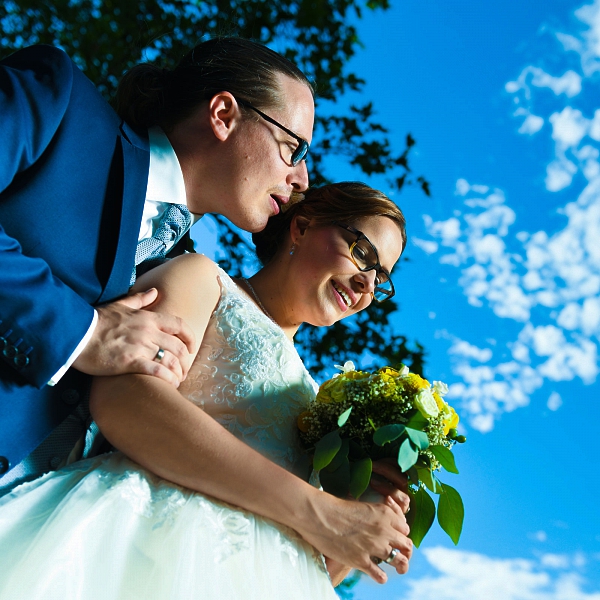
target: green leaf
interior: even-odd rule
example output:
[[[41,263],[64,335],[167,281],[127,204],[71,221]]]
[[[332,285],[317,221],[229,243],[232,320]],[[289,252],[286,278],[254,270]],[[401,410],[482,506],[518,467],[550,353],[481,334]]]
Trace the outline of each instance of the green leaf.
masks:
[[[451,538],[455,545],[458,543],[462,530],[464,518],[464,507],[462,499],[459,493],[452,487],[446,484],[441,484],[443,492],[440,496],[438,507],[438,521],[441,527]]]
[[[456,466],[454,457],[451,451],[444,446],[438,445],[436,446],[431,446],[430,449],[431,451],[438,460],[444,469],[445,469],[449,472],[458,474],[459,472]]]
[[[349,488],[351,495],[358,500],[367,488],[370,482],[372,471],[372,462],[370,458],[367,458],[350,464],[350,481]]]
[[[347,421],[352,411],[353,406],[351,406],[338,417],[338,421],[337,422],[339,428],[343,427]]]
[[[438,494],[442,493],[441,485],[439,481],[432,472],[431,469],[421,467],[417,467],[420,479],[431,492]]]
[[[313,468],[318,471],[322,469],[330,463],[338,452],[342,445],[342,441],[339,434],[339,430],[336,430],[325,435],[315,446],[315,452],[313,460]]]
[[[417,429],[406,427],[406,431],[409,437],[415,446],[421,450],[425,450],[429,445],[429,441],[428,437],[426,433]]]
[[[399,450],[398,457],[398,464],[403,472],[407,472],[416,462],[419,456],[417,448],[414,446],[409,438],[406,438],[402,443]]]
[[[341,498],[346,498],[349,492],[350,480],[350,465],[348,459],[344,458],[339,468],[332,472],[324,470],[319,473],[320,482],[325,491]]]
[[[406,516],[410,531],[409,537],[418,548],[433,523],[436,511],[434,502],[429,495],[423,488],[419,488],[415,494],[411,494],[410,499],[410,509]]]
[[[405,426],[410,428],[420,430],[422,431],[428,423],[427,418],[422,415],[418,410],[411,416]]]
[[[324,471],[332,472],[338,469],[345,460],[348,461],[349,449],[350,444],[348,439],[342,439],[342,444],[339,450],[329,464],[324,467]]]
[[[373,442],[379,446],[382,446],[390,442],[395,440],[403,434],[405,430],[405,426],[401,424],[392,424],[383,426],[376,430],[373,436]]]
[[[419,484],[419,473],[416,467],[412,466],[406,473],[410,483],[416,486],[420,485]]]

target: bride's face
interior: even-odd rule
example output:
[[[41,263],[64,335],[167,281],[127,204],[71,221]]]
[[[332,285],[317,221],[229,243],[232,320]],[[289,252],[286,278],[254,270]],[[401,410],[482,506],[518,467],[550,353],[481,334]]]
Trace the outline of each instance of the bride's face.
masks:
[[[366,308],[371,304],[377,273],[375,269],[366,272],[360,271],[352,259],[349,246],[356,240],[356,235],[337,225],[317,225],[308,227],[296,240],[297,247],[288,264],[295,283],[293,301],[295,314],[303,321],[318,326],[327,326]],[[390,272],[399,258],[402,251],[402,237],[398,224],[386,217],[366,217],[352,223],[352,227],[363,232],[376,248],[381,266]]]

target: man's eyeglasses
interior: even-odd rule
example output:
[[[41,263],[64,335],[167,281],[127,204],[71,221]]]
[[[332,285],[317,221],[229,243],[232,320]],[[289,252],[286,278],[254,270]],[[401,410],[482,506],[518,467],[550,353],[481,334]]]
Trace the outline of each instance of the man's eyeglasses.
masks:
[[[381,266],[376,248],[362,232],[349,225],[336,221],[331,222],[356,236],[355,241],[351,243],[349,247],[351,259],[359,270],[363,272],[372,270],[376,270],[375,288],[373,294],[374,299],[380,303],[394,296],[395,290],[389,272]]]
[[[293,152],[291,156],[291,165],[295,166],[305,159],[309,151],[310,146],[308,142],[258,109],[247,102],[236,98],[237,103],[252,110],[258,114],[264,119],[282,130],[299,142],[298,146]]]

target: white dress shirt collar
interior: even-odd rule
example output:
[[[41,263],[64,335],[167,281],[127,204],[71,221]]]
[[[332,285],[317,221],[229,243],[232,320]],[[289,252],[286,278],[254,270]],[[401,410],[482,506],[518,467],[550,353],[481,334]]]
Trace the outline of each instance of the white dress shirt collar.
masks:
[[[148,130],[150,149],[150,161],[146,200],[158,201],[173,204],[187,205],[184,180],[180,165],[174,150],[163,130],[158,127],[153,127]]]

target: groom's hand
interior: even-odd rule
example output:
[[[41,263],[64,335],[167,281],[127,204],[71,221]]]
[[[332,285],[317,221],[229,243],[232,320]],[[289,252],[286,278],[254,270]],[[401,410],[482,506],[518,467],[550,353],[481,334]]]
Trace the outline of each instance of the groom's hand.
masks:
[[[155,301],[159,292],[153,288],[145,292],[138,293],[112,303],[97,307],[98,321],[92,337],[83,351],[72,365],[77,369],[91,375],[116,375],[128,373],[135,373],[155,376],[177,387],[186,378],[190,363],[189,356],[194,346],[194,333],[180,318],[171,315],[142,310]],[[164,354],[160,362],[156,360],[158,349],[163,349]]]

